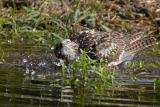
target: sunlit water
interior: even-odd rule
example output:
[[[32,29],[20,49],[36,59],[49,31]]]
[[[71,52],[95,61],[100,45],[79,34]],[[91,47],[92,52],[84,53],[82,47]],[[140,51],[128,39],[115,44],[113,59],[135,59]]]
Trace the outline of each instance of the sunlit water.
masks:
[[[130,79],[125,75],[116,79],[124,82],[121,88],[107,89],[102,93],[97,94],[84,92],[77,94],[76,91],[69,86],[63,87],[54,87],[50,85],[53,81],[53,75],[58,74],[58,69],[55,58],[50,49],[46,49],[45,46],[40,47],[36,47],[29,45],[20,46],[16,45],[14,46],[6,45],[2,45],[0,52],[0,81],[0,107],[78,107],[76,106],[83,107],[100,107],[107,106],[112,107],[110,106],[131,107],[160,107],[160,92],[154,89],[154,85],[155,75],[154,76],[146,74],[141,76],[141,79],[136,81]]]

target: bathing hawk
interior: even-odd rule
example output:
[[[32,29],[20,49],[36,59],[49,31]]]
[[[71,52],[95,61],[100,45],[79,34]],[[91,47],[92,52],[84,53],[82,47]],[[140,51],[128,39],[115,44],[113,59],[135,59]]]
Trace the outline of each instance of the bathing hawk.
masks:
[[[78,33],[72,35],[70,38],[64,39],[60,43],[55,46],[55,53],[58,57],[60,56],[68,61],[72,61],[76,59],[76,58],[80,56],[80,49],[87,51],[89,56],[92,58],[97,59],[105,58],[109,62],[108,66],[115,66],[120,64],[123,62],[129,61],[133,59],[134,55],[145,48],[150,46],[154,44],[156,40],[156,37],[152,36],[144,36],[144,33],[140,32],[128,32],[117,31],[109,32],[102,32],[91,30],[85,30],[87,31],[82,31]]]

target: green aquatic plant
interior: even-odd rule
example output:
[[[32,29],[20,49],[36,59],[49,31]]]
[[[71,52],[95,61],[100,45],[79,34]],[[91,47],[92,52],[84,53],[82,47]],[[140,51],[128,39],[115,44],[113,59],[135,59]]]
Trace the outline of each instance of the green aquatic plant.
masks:
[[[138,69],[143,70],[145,69],[145,62],[141,60],[142,61],[133,61],[131,64],[130,62],[129,69],[133,71],[138,68]]]
[[[149,73],[152,75],[156,75],[156,73],[160,73],[160,68],[158,64],[153,62],[147,62],[142,60],[136,61],[137,60],[133,61],[128,65],[128,71],[132,79],[136,80],[136,78],[137,80],[139,76],[142,75]]]
[[[158,77],[154,83],[155,87],[156,90],[160,91],[160,77],[159,78]]]
[[[67,65],[63,64],[61,72],[61,77],[62,82],[59,84],[58,85],[54,82],[53,86],[63,86],[70,85],[71,87],[78,88],[84,88],[88,90],[102,90],[106,88],[112,87],[112,86],[116,85],[115,82],[115,77],[116,75],[115,70],[109,70],[106,68],[107,62],[107,61],[102,59],[98,61],[96,60],[91,59],[88,55],[87,52],[81,50],[82,55],[76,61],[71,64]]]

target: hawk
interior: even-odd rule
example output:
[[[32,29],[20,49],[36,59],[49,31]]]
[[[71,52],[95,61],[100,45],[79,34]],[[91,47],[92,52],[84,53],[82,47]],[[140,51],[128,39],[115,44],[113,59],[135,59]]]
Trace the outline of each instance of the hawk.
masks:
[[[156,37],[152,36],[144,36],[144,33],[141,32],[137,33],[133,32],[128,34],[128,33],[118,31],[108,32],[103,32],[91,30],[85,30],[87,31],[82,31],[76,34],[73,34],[70,38],[64,39],[60,43],[55,46],[55,52],[56,56],[60,56],[68,61],[72,61],[76,59],[76,58],[80,56],[80,49],[87,51],[89,56],[92,58],[97,59],[102,59],[100,58],[107,59],[109,62],[108,66],[115,66],[127,61],[131,61],[134,58],[135,54],[144,49],[156,43]]]

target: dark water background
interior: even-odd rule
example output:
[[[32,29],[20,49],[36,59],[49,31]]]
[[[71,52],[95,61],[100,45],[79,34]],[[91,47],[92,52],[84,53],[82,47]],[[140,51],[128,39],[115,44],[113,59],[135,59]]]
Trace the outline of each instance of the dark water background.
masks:
[[[141,79],[137,80],[137,81],[130,79],[127,75],[123,75],[117,78],[118,81],[124,81],[123,86],[120,88],[107,89],[102,93],[97,94],[93,93],[86,93],[82,92],[77,94],[76,91],[69,86],[61,87],[54,87],[50,85],[53,81],[53,77],[57,74],[59,69],[56,62],[58,60],[54,57],[53,50],[49,49],[44,46],[36,46],[27,44],[23,45],[16,45],[1,45],[0,48],[0,107],[79,107],[103,107],[107,106],[112,107],[112,106],[127,107],[160,107],[160,92],[154,89],[154,81],[157,76],[155,75],[151,75],[147,74],[141,75]]]

